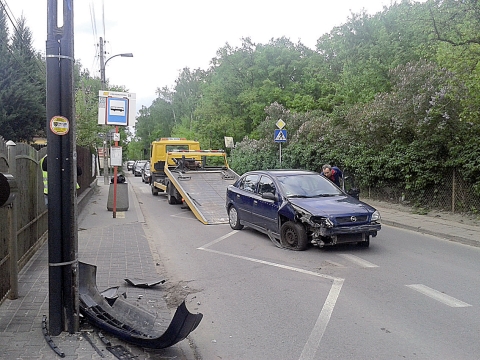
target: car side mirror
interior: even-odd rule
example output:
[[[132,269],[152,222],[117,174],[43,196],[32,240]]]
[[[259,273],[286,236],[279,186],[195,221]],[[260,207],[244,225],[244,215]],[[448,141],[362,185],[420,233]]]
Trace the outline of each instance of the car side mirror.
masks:
[[[12,204],[18,190],[16,182],[12,174],[5,173],[0,173],[0,207],[8,206],[8,205]]]
[[[353,188],[349,190],[348,189],[347,194],[357,199],[358,201],[359,199],[360,190],[357,188]]]
[[[266,192],[262,194],[262,198],[269,200],[277,201],[278,200],[278,196],[275,194],[271,192]]]

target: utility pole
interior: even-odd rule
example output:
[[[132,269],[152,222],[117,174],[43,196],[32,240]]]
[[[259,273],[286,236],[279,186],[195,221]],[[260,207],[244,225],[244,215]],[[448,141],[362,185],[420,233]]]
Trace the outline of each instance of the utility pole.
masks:
[[[47,137],[48,209],[48,258],[49,292],[49,331],[51,335],[58,335],[66,329],[72,334],[79,331],[78,264],[78,239],[76,193],[76,156],[73,77],[74,59],[74,47],[73,0],[47,0],[47,39],[46,44],[47,100],[46,107],[47,121]],[[63,1],[63,14],[58,14],[58,1]],[[59,16],[63,16],[63,26],[58,28]]]
[[[107,152],[107,129],[106,125],[103,126],[104,130],[103,147],[103,161],[104,181],[104,185],[109,185],[109,172]],[[105,72],[104,49],[104,41],[101,36],[99,40],[100,64],[101,86],[101,90],[105,90],[106,85],[105,76]]]

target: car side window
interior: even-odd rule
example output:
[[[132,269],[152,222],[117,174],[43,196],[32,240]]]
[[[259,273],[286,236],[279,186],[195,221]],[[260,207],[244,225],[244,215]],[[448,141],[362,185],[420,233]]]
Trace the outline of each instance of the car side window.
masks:
[[[258,193],[261,195],[268,192],[273,193],[275,196],[276,192],[276,188],[275,185],[273,181],[270,177],[266,176],[262,176],[259,182],[258,189]]]
[[[259,179],[259,176],[257,175],[247,175],[242,181],[240,184],[239,188],[245,190],[245,191],[254,192],[256,191],[257,184]]]

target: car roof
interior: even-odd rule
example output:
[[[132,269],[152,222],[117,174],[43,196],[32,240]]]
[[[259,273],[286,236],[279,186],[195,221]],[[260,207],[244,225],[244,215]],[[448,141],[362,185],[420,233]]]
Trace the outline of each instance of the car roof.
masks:
[[[274,177],[281,176],[305,175],[318,174],[317,172],[307,170],[297,169],[273,169],[269,170],[260,170],[250,171],[244,174],[244,175],[251,174],[267,174]]]

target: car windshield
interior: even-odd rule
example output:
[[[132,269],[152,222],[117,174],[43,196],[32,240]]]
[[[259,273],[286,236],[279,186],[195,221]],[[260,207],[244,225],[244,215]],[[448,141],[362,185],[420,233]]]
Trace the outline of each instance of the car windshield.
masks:
[[[340,190],[327,179],[318,174],[293,174],[295,175],[279,176],[277,178],[281,186],[286,197],[306,197],[304,198],[333,196],[343,194]]]

